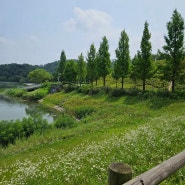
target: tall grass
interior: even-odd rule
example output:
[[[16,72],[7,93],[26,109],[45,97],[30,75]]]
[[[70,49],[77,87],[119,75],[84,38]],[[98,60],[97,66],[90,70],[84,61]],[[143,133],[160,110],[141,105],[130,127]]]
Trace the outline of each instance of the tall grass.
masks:
[[[125,162],[132,166],[134,176],[138,175],[181,151],[185,149],[185,118],[184,114],[185,108],[185,102],[182,100],[176,100],[167,98],[138,96],[111,97],[106,95],[101,96],[97,95],[92,96],[79,94],[72,92],[69,93],[58,93],[50,95],[44,98],[43,103],[52,107],[56,105],[62,107],[65,112],[75,116],[75,111],[87,105],[95,110],[91,114],[81,118],[75,127],[63,130],[58,129],[54,129],[43,135],[34,134],[25,141],[18,141],[16,145],[12,145],[5,149],[0,148],[0,184],[6,185],[11,184],[17,185],[20,184],[50,184],[77,185],[81,184],[98,185],[107,184],[107,168],[111,162]],[[167,185],[182,184],[185,182],[185,169],[183,168],[163,183]]]

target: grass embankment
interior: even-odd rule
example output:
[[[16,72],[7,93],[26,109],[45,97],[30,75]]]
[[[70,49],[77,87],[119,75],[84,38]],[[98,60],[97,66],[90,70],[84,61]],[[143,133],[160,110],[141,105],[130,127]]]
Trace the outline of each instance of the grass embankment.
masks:
[[[26,140],[21,141],[17,141],[16,145],[11,145],[7,148],[0,148],[0,184],[6,185],[7,184],[40,184],[87,185],[98,185],[107,184],[107,169],[110,163],[119,161],[127,163],[132,167],[135,176],[140,174],[181,151],[185,149],[185,102],[181,100],[175,100],[166,98],[152,97],[145,99],[143,95],[134,97],[128,96],[117,98],[112,98],[105,94],[92,96],[79,94],[75,92],[65,93],[62,92],[53,94],[44,97],[43,104],[52,107],[56,106],[62,110],[61,115],[64,111],[73,116],[75,116],[79,110],[83,110],[87,108],[93,110],[91,114],[81,118],[72,129],[53,129],[42,135],[35,134]],[[184,184],[185,180],[185,169],[183,168],[170,178],[162,184]]]

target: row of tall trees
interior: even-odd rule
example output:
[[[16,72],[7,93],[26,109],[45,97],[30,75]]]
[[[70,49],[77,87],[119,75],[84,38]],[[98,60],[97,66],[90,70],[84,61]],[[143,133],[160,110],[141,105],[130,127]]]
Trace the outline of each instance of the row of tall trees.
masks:
[[[184,44],[184,21],[180,13],[176,10],[174,10],[171,19],[167,24],[167,28],[168,34],[164,36],[165,44],[163,50],[157,53],[164,62],[160,65],[155,65],[155,62],[152,58],[152,46],[150,41],[151,37],[151,34],[149,30],[149,25],[147,21],[145,22],[144,27],[143,33],[140,45],[140,49],[137,53],[132,60],[130,59],[129,42],[129,38],[125,30],[122,31],[120,37],[117,49],[115,50],[116,58],[114,62],[113,69],[112,67],[110,57],[108,40],[107,40],[106,36],[103,37],[97,52],[94,44],[91,44],[90,48],[87,54],[86,61],[82,53],[78,57],[77,61],[71,60],[67,60],[66,56],[64,51],[61,52],[60,62],[57,70],[58,80],[63,81],[67,81],[71,82],[77,80],[80,85],[87,79],[93,86],[93,82],[102,77],[104,87],[106,84],[106,76],[112,72],[112,75],[117,82],[121,78],[122,89],[124,86],[124,79],[129,75],[133,80],[140,79],[142,83],[143,90],[145,90],[146,80],[152,77],[156,71],[156,66],[161,73],[163,78],[164,79],[172,82],[172,92],[174,92],[176,82],[182,77],[183,63],[185,57]]]

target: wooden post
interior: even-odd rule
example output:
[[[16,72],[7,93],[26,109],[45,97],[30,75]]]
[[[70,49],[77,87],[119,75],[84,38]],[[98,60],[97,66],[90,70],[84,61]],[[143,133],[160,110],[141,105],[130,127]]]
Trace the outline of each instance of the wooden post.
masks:
[[[113,163],[109,166],[108,173],[108,185],[121,185],[126,182],[127,182],[132,179],[132,172],[131,168],[127,164],[121,163]]]

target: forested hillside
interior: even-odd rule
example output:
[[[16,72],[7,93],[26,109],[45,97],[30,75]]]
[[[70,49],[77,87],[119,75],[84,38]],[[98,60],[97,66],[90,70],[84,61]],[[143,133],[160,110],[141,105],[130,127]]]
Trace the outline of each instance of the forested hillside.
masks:
[[[34,70],[37,66],[33,66],[28,64],[19,64],[14,63],[10,64],[6,64],[0,65],[0,81],[15,82],[26,82],[27,80],[27,76],[30,71]]]
[[[28,80],[28,78],[27,77],[29,72],[32,71],[37,68],[41,68],[46,70],[52,74],[55,73],[56,69],[58,65],[58,61],[57,61],[43,65],[39,65],[21,64],[14,63],[10,64],[6,64],[0,65],[0,81],[7,82],[27,82]]]

